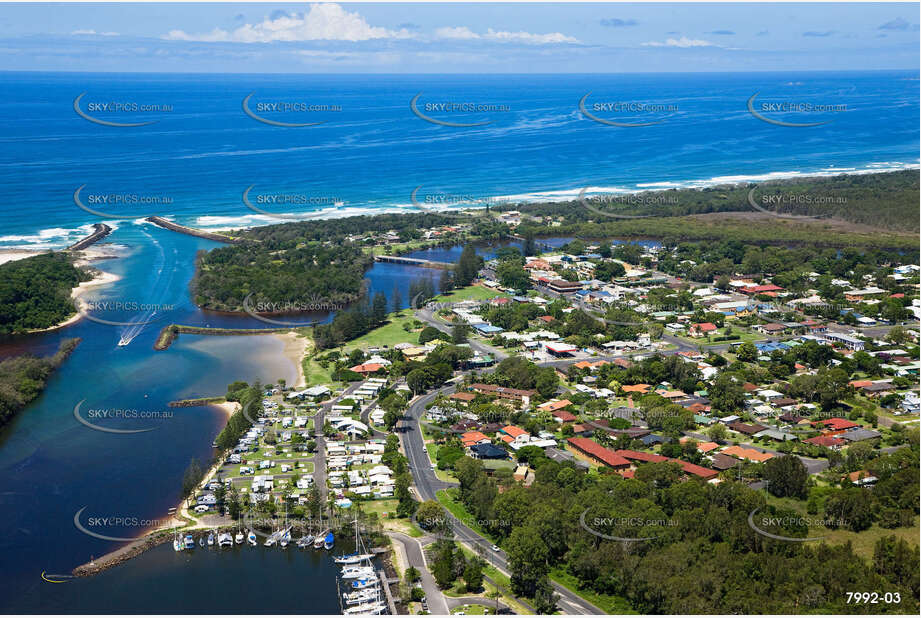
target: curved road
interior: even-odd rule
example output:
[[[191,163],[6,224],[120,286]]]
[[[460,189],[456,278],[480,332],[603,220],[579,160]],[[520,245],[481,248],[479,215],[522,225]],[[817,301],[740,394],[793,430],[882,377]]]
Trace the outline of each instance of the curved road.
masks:
[[[454,386],[446,386],[413,400],[407,411],[407,416],[400,420],[397,427],[404,448],[420,499],[425,500],[436,500],[436,492],[453,485],[437,479],[431,465],[419,426],[419,421],[427,405],[439,394],[452,390]],[[480,548],[486,560],[494,566],[507,573],[509,568],[505,552],[492,550],[493,543],[462,523],[454,520],[452,526],[456,539],[469,545]],[[559,584],[552,582],[553,588],[559,596],[558,606],[562,613],[584,615],[604,615],[605,612]]]

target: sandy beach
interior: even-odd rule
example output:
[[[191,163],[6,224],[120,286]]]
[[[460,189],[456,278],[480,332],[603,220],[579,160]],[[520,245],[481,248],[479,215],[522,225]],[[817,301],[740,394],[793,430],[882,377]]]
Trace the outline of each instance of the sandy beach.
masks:
[[[300,336],[294,332],[278,334],[274,335],[283,341],[284,345],[283,353],[295,366],[298,374],[297,383],[289,386],[300,389],[306,386],[306,380],[302,360],[308,350],[312,348],[312,342],[310,338],[305,336]]]
[[[228,419],[240,408],[240,404],[237,402],[231,402],[227,402],[210,404],[222,410],[226,415]]]
[[[120,276],[104,271],[97,271],[96,275],[93,279],[81,283],[72,290],[71,296],[75,301],[77,308],[77,313],[65,320],[59,323],[44,329],[37,329],[29,331],[31,333],[37,333],[57,330],[76,323],[82,319],[85,305],[81,298],[86,292],[93,288],[110,284],[119,280]]]

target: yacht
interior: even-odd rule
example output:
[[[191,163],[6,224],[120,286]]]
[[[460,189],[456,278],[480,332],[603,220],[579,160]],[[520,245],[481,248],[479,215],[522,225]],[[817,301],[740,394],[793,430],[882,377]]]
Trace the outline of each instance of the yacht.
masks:
[[[343,610],[343,615],[380,615],[385,609],[385,605],[380,602],[372,602],[347,608]]]
[[[369,560],[375,556],[369,553],[358,553],[356,552],[351,554],[334,557],[334,562],[338,564],[348,565],[357,564],[366,560]]]
[[[321,549],[324,545],[324,539],[328,532],[330,531],[326,531],[322,532],[315,537],[314,544],[314,549]]]
[[[347,566],[342,568],[341,577],[344,579],[353,579],[370,578],[374,576],[374,568],[371,566]]]
[[[235,543],[239,545],[243,543],[244,539],[244,535],[242,531],[238,531],[235,536]]]
[[[378,583],[376,579],[368,578],[360,578],[355,581],[351,582],[351,588],[354,590],[360,590],[368,588],[374,586]]]
[[[344,601],[348,605],[352,605],[370,602],[379,600],[380,591],[376,588],[368,588],[349,593],[343,594]]]
[[[281,548],[286,548],[290,542],[291,538],[290,531],[290,527],[281,533],[279,537],[279,544]]]
[[[308,534],[301,537],[297,542],[297,547],[302,549],[304,548],[308,548],[313,544],[314,538],[312,534]]]
[[[250,546],[256,546],[257,544],[257,538],[255,534],[252,530],[248,530],[247,540]]]
[[[327,550],[332,549],[334,545],[334,535],[332,531],[328,532],[323,541],[323,547]]]
[[[178,536],[179,535],[175,536],[174,535],[173,543],[173,547],[174,551],[182,551],[183,549],[183,545]]]

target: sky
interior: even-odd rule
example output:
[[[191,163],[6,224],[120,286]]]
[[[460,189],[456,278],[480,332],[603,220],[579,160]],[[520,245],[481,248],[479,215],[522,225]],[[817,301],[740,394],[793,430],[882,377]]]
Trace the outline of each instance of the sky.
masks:
[[[0,4],[0,71],[271,73],[582,73],[779,71],[802,70],[919,70],[919,3],[488,3],[266,3],[208,3]]]

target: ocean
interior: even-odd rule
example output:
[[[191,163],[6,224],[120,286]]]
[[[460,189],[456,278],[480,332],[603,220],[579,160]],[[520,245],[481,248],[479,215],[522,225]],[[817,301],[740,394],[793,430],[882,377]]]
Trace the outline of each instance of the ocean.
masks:
[[[142,221],[155,213],[195,227],[222,229],[285,222],[289,214],[331,217],[513,200],[570,200],[586,187],[622,192],[805,175],[897,169],[918,166],[918,74],[878,73],[508,76],[300,76],[29,73],[0,73],[0,181],[6,200],[0,212],[0,250],[62,248],[87,234],[93,223],[104,222],[116,229],[98,248],[117,257],[94,264],[121,279],[89,293],[88,300],[150,303],[151,311],[106,314],[110,321],[144,321],[133,326],[84,320],[64,330],[0,341],[0,358],[23,352],[50,354],[64,337],[82,337],[82,343],[51,380],[44,394],[0,432],[0,569],[0,612],[153,612],[328,611],[338,606],[326,583],[331,573],[327,558],[239,551],[175,556],[166,545],[90,580],[49,585],[40,573],[63,573],[120,545],[80,533],[73,518],[120,519],[96,531],[126,538],[140,532],[138,522],[157,521],[178,499],[182,473],[193,457],[206,461],[225,417],[212,408],[184,408],[158,420],[123,418],[106,421],[113,428],[154,430],[122,435],[91,430],[74,419],[74,408],[161,411],[174,399],[222,394],[232,380],[293,380],[297,369],[282,356],[282,342],[273,337],[215,338],[183,335],[165,352],[152,350],[157,331],[166,323],[257,328],[268,326],[251,318],[200,312],[187,295],[196,253],[218,243],[169,232]],[[761,101],[814,102],[838,106],[823,112],[764,112],[772,118],[794,123],[827,122],[815,127],[787,127],[757,119],[745,106],[755,92]],[[433,270],[377,263],[367,274],[372,292],[399,289],[405,305],[409,283]],[[263,123],[243,112],[243,101],[251,92],[250,110],[264,119],[285,123],[322,122],[314,126],[286,127]],[[617,127],[592,120],[579,111],[579,100],[588,93],[587,110],[598,118],[651,126]],[[461,248],[435,248],[414,255],[439,260],[455,260]],[[418,93],[417,111],[433,119],[457,124],[490,123],[472,127],[445,126],[419,118],[409,104]],[[100,125],[77,115],[74,99],[81,112],[110,123],[156,122],[134,127]],[[627,102],[626,110],[610,111],[607,103]],[[274,604],[295,590],[298,600]],[[318,111],[300,111],[305,103],[322,106]],[[634,102],[665,106],[652,112]]]

